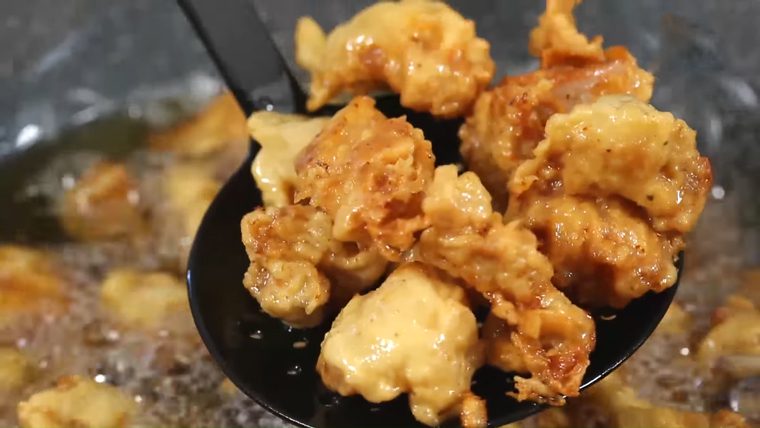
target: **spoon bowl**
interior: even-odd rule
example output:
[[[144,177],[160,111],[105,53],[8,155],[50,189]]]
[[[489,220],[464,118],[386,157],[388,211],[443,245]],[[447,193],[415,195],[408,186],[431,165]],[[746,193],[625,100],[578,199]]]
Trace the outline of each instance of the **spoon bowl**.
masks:
[[[423,426],[413,418],[404,395],[388,403],[375,404],[358,397],[342,397],[324,388],[315,367],[322,340],[331,325],[331,318],[313,329],[292,329],[264,313],[242,285],[242,279],[249,262],[241,241],[240,222],[243,216],[262,204],[261,194],[250,173],[250,165],[260,146],[253,141],[248,157],[221,190],[209,208],[197,233],[189,258],[187,277],[192,314],[203,341],[225,374],[246,394],[268,410],[299,426],[340,428],[405,427]],[[179,0],[235,96],[248,115],[258,108],[302,112],[304,98],[257,16],[250,0]],[[592,313],[597,326],[597,342],[580,389],[588,387],[616,368],[636,351],[652,333],[669,307],[677,288],[678,282],[660,294],[649,293],[620,310],[600,310]],[[472,390],[487,401],[489,426],[496,427],[516,421],[542,410],[545,406],[530,402],[518,402],[505,394],[513,389],[512,374],[485,366],[475,374]],[[457,133],[461,120],[438,120],[426,114],[409,111],[399,106],[398,97],[381,97],[376,106],[390,118],[403,115],[433,143],[437,165],[460,162]],[[681,254],[678,264],[679,274],[684,261]]]
[[[241,242],[240,221],[244,215],[262,204],[261,195],[251,176],[249,166],[258,149],[258,145],[252,145],[249,157],[224,186],[208,210],[197,233],[189,259],[188,280],[191,309],[202,339],[225,374],[246,394],[272,412],[295,424],[305,427],[353,428],[358,427],[409,427],[422,425],[414,420],[403,397],[388,403],[374,404],[357,397],[340,397],[323,386],[315,367],[322,339],[329,328],[332,319],[313,329],[293,329],[264,313],[242,285],[242,279],[249,262]],[[584,377],[582,389],[596,382],[625,361],[652,333],[664,315],[676,291],[677,285],[659,294],[650,293],[632,302],[622,310],[599,310],[592,314],[597,327],[597,345],[590,359],[591,363]],[[544,406],[529,402],[518,402],[504,394],[512,389],[512,375],[484,366],[474,377],[473,391],[488,401],[489,426],[499,426],[516,421],[542,410]],[[449,150],[448,156],[436,156],[444,159],[456,157],[456,146],[442,145],[433,140],[435,148]]]

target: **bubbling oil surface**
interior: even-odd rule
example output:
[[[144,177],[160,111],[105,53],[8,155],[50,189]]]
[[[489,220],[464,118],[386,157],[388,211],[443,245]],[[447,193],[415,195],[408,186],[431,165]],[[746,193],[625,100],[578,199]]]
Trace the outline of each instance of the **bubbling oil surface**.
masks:
[[[110,270],[126,266],[147,270],[167,270],[182,278],[182,259],[192,238],[165,226],[172,223],[160,218],[166,198],[160,194],[160,172],[178,159],[151,153],[135,141],[135,150],[124,160],[140,183],[140,202],[148,213],[152,230],[147,241],[137,243],[131,239],[94,243],[64,241],[36,242],[35,246],[49,251],[60,262],[71,304],[66,314],[18,321],[12,329],[0,330],[0,346],[15,346],[30,358],[34,367],[32,379],[23,389],[0,399],[0,426],[16,426],[16,404],[33,393],[52,386],[59,376],[76,374],[113,385],[131,396],[139,406],[133,425],[146,427],[159,426],[256,426],[275,427],[288,425],[267,412],[234,388],[215,365],[187,317],[171,321],[184,324],[153,332],[141,332],[123,328],[112,322],[99,300],[99,284]],[[710,314],[737,285],[743,261],[735,197],[724,195],[709,203],[699,227],[692,237],[686,257],[686,268],[676,299],[696,321],[691,332],[655,334],[625,366],[625,377],[641,396],[659,405],[694,411],[708,411],[727,406],[725,400],[712,386],[715,381],[688,356],[694,352],[695,337],[700,337],[709,327]],[[30,177],[14,197],[18,200],[41,199],[46,201],[47,216],[55,218],[57,202],[85,168],[104,156],[88,150],[56,156],[40,172]],[[590,425],[605,426],[591,405],[588,418]],[[254,333],[249,340],[261,340]],[[533,421],[526,421],[524,426],[532,426]],[[719,231],[714,224],[722,224]]]

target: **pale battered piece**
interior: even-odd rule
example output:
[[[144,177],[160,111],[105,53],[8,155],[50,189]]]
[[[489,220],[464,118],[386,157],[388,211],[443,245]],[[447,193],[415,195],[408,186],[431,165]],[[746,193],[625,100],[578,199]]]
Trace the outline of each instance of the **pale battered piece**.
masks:
[[[423,210],[431,226],[422,233],[415,253],[417,258],[461,279],[489,300],[493,317],[500,319],[498,327],[487,330],[486,339],[489,343],[489,363],[504,370],[531,374],[530,378],[515,377],[519,400],[532,400],[557,405],[564,404],[564,396],[577,396],[581,381],[589,362],[589,355],[595,344],[595,327],[592,319],[586,312],[572,304],[551,282],[553,271],[548,259],[538,251],[536,237],[517,222],[504,224],[500,215],[492,211],[490,196],[475,174],[468,172],[458,176],[455,166],[443,166],[436,169],[434,180],[423,203]]]
[[[245,115],[231,93],[225,91],[214,99],[191,119],[182,121],[177,125],[151,134],[148,138],[148,143],[151,151],[168,152],[187,158],[200,159],[229,149],[233,146],[246,148],[248,140]]]
[[[403,264],[394,271],[379,288],[363,296],[355,296],[340,313],[323,341],[317,367],[325,386],[344,395],[359,394],[372,403],[388,401],[403,393],[408,393],[410,407],[415,418],[426,425],[434,426],[451,416],[462,413],[473,426],[484,426],[485,416],[483,403],[469,392],[472,375],[482,362],[482,354],[478,339],[476,318],[468,307],[464,291],[431,268],[418,264]]]
[[[421,210],[422,199],[433,174],[434,162],[431,143],[424,138],[422,131],[409,124],[404,117],[389,119],[374,107],[374,100],[368,97],[357,97],[330,120],[319,135],[301,152],[296,162],[297,179],[295,202],[306,202],[325,211],[334,222],[332,232],[335,239],[345,242],[356,242],[365,247],[375,246],[383,256],[393,261],[401,260],[401,254],[412,247],[416,239],[415,234],[426,226]]]
[[[731,295],[726,303],[717,310],[713,318],[713,326],[698,345],[697,359],[703,365],[712,369],[721,358],[726,359],[748,357],[754,359],[760,357],[760,311],[751,300],[739,295]]]
[[[57,385],[53,388],[36,393],[24,401],[18,404],[18,417],[21,427],[26,428],[122,428],[130,425],[137,406],[132,398],[112,386],[98,383],[78,376],[67,376],[58,380]]]
[[[186,287],[183,281],[165,272],[143,272],[124,268],[110,271],[101,285],[100,295],[102,304],[113,318],[125,327],[148,331],[156,331],[163,330],[180,333],[190,333],[193,329],[190,314]]]
[[[507,218],[521,218],[540,239],[542,251],[548,256],[555,268],[554,284],[583,306],[611,306],[619,308],[650,290],[659,292],[673,285],[678,275],[673,263],[683,246],[683,235],[694,227],[703,209],[711,182],[710,162],[696,150],[695,132],[671,114],[657,111],[648,104],[628,96],[602,97],[594,104],[577,106],[568,114],[557,114],[547,122],[545,138],[534,151],[535,157],[525,162],[517,169],[509,188],[511,196]]]
[[[251,165],[251,171],[258,187],[261,191],[264,206],[283,206],[292,204],[296,177],[294,164],[298,153],[313,140],[330,118],[311,118],[304,116],[262,111],[252,114],[248,121],[248,126],[251,136],[262,146]]]
[[[22,353],[14,348],[0,346],[0,400],[4,400],[6,394],[17,390],[24,386],[30,379],[33,372],[32,368],[34,364]]]
[[[466,114],[479,94],[489,84],[494,72],[494,64],[489,54],[490,46],[486,40],[477,37],[474,22],[466,19],[443,2],[424,0],[404,0],[397,2],[379,2],[363,10],[348,22],[337,27],[327,36],[313,19],[306,17],[299,19],[295,32],[296,62],[311,73],[311,87],[307,108],[313,112],[342,93],[367,94],[376,90],[389,88],[400,95],[402,105],[417,111],[426,111],[441,117],[454,117]]]
[[[136,181],[123,164],[105,161],[96,164],[85,171],[73,187],[65,192],[61,209],[61,222],[68,234],[75,238],[88,241],[113,239],[139,233],[144,224],[139,204],[139,194]]]
[[[29,248],[11,245],[0,245],[0,329],[12,325],[22,317],[44,314],[56,314],[64,311],[68,302],[65,293],[65,282],[60,269],[48,254]]]
[[[577,104],[594,102],[599,96],[614,94],[629,94],[645,102],[651,98],[654,79],[652,75],[638,66],[636,60],[625,47],[617,46],[602,51],[599,35],[591,41],[577,31],[572,13],[576,0],[547,0],[547,12],[541,17],[539,26],[531,33],[531,51],[542,58],[542,68],[526,74],[506,77],[496,88],[486,92],[480,97],[459,133],[462,143],[460,150],[470,170],[477,173],[495,199],[496,206],[501,209],[507,201],[507,183],[516,167],[524,160],[531,157],[533,149],[543,139],[545,123],[552,114],[569,112]]]
[[[241,223],[243,241],[251,263],[243,281],[244,285],[268,314],[296,327],[311,327],[321,322],[325,307],[331,297],[336,306],[342,306],[355,294],[374,284],[385,271],[387,262],[374,248],[363,248],[354,243],[346,243],[334,240],[331,235],[332,222],[324,212],[309,206],[291,205],[284,207],[260,208],[246,215]]]

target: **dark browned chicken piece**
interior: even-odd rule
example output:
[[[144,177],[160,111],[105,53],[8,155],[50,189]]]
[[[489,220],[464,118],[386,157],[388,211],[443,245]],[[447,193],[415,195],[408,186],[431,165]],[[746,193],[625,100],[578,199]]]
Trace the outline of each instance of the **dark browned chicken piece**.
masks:
[[[331,237],[332,222],[326,214],[318,209],[308,206],[291,205],[284,207],[259,208],[245,216],[241,223],[243,242],[251,262],[243,283],[265,312],[294,326],[301,327],[313,326],[321,322],[326,305],[331,297],[337,306],[342,306],[355,294],[374,284],[384,272],[387,263],[373,248],[365,249],[354,244],[338,242]]]
[[[365,247],[375,246],[388,260],[399,261],[402,253],[410,249],[415,241],[415,234],[425,227],[425,219],[421,212],[421,203],[426,188],[432,177],[434,165],[431,143],[425,139],[421,130],[414,128],[404,117],[388,119],[374,107],[374,100],[368,97],[357,97],[329,121],[319,135],[301,153],[296,162],[297,179],[295,196],[296,202],[306,202],[325,211],[334,222],[332,232],[335,239],[345,242],[356,242]]]
[[[517,399],[562,404],[565,396],[577,396],[581,380],[589,363],[589,355],[595,345],[595,328],[593,320],[586,312],[571,303],[551,282],[553,271],[548,259],[538,251],[536,237],[516,221],[504,225],[501,216],[491,210],[491,197],[475,175],[469,172],[458,177],[455,166],[443,166],[436,169],[435,178],[423,203],[423,210],[431,225],[422,233],[416,252],[418,258],[462,280],[483,295],[491,304],[492,328],[486,328],[489,363],[504,370],[531,374],[530,378],[516,377]]]
[[[552,114],[568,112],[577,104],[592,102],[601,96],[611,94],[629,94],[646,102],[651,98],[654,77],[639,67],[635,59],[625,47],[617,46],[602,51],[601,37],[597,36],[591,41],[577,31],[572,13],[576,0],[548,0],[547,9],[538,26],[531,35],[531,52],[542,59],[541,69],[526,74],[506,77],[497,87],[484,93],[477,101],[472,114],[460,129],[461,151],[469,169],[477,174],[494,197],[497,209],[503,209],[507,201],[507,182],[517,166],[524,160],[530,158],[535,147],[543,138],[546,121]]]
[[[555,268],[554,284],[582,306],[611,306],[619,308],[648,291],[661,291],[673,285],[678,275],[673,263],[684,244],[683,235],[694,227],[703,208],[711,183],[710,163],[696,150],[695,133],[682,121],[631,96],[602,97],[594,104],[577,106],[568,114],[557,114],[547,122],[546,139],[536,148],[534,158],[524,162],[516,171],[509,187],[511,196],[507,218],[522,220],[540,239],[542,252],[548,256]]]

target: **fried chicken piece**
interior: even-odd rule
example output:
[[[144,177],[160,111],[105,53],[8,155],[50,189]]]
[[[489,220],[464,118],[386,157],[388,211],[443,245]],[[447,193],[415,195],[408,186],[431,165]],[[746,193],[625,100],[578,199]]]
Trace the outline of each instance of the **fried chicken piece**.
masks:
[[[251,170],[258,187],[262,193],[262,199],[265,206],[285,206],[293,203],[293,196],[296,179],[295,161],[299,152],[314,139],[330,118],[310,118],[299,115],[282,114],[274,112],[262,111],[252,114],[248,121],[248,128],[253,139],[260,144],[261,148],[252,163]]]
[[[553,283],[562,290],[575,302],[585,307],[598,307],[607,305],[619,308],[650,290],[658,292],[666,289],[675,283],[678,272],[673,262],[684,243],[680,237],[669,238],[654,231],[646,218],[641,215],[637,207],[615,198],[611,199],[553,195],[535,197],[527,196],[525,202],[521,201],[510,208],[510,215],[524,219],[526,225],[539,237],[541,250],[551,261],[555,269]]]
[[[319,135],[301,152],[296,162],[297,181],[295,201],[308,203],[325,211],[334,222],[332,232],[335,239],[346,242],[357,242],[364,247],[375,246],[383,256],[393,261],[399,261],[403,252],[411,248],[415,241],[415,234],[426,226],[421,210],[421,203],[426,188],[432,177],[434,162],[431,143],[425,140],[421,130],[415,128],[403,118],[388,119],[374,107],[374,100],[368,97],[357,97],[330,120]]]
[[[112,386],[98,383],[78,376],[69,376],[59,379],[57,385],[53,388],[36,393],[26,400],[18,404],[18,418],[22,428],[67,428],[71,427],[92,428],[120,428],[128,426],[136,409],[136,405],[132,398]]]
[[[582,305],[621,307],[650,290],[659,292],[673,285],[678,275],[673,263],[683,245],[683,234],[692,229],[702,211],[711,182],[710,162],[696,151],[695,132],[683,122],[632,97],[615,96],[602,98],[593,104],[576,106],[569,114],[557,114],[548,121],[545,140],[536,148],[533,159],[524,162],[517,170],[509,186],[511,196],[507,218],[520,218],[541,240],[541,251],[548,256],[555,268],[554,284]]]
[[[607,423],[603,426],[614,428],[648,428],[652,427],[673,428],[745,428],[750,427],[741,415],[723,409],[713,414],[684,411],[658,406],[640,398],[632,388],[623,381],[619,374],[614,372],[584,392],[581,398],[581,405],[593,405],[595,409],[603,412]]]
[[[42,252],[24,247],[9,245],[0,245],[0,329],[14,323],[20,316],[48,313],[54,314],[62,312],[66,306],[65,285],[60,270],[49,256]]]
[[[546,126],[546,138],[534,152],[535,157],[522,165],[510,187],[511,192],[519,193],[536,181],[548,181],[539,175],[545,173],[542,169],[561,168],[553,179],[561,180],[565,194],[604,197],[619,196],[634,203],[643,209],[651,219],[654,229],[659,232],[688,232],[693,228],[702,211],[712,179],[710,161],[698,153],[696,146],[696,134],[683,120],[677,119],[670,113],[657,111],[654,107],[631,97],[612,96],[603,98],[593,104],[577,106],[569,114],[555,115]]]
[[[182,238],[188,241],[192,240],[209,206],[221,188],[222,184],[205,165],[192,163],[178,163],[168,167],[162,174],[161,180],[169,217],[176,223],[180,225]]]
[[[540,16],[538,26],[532,30],[529,43],[529,49],[532,55],[541,58],[542,68],[548,68],[558,64],[566,64],[596,62],[604,62],[605,56],[602,45],[603,38],[597,35],[590,40],[584,35],[578,31],[573,12],[576,5],[580,4],[582,0],[547,0],[545,12]]]
[[[142,272],[130,269],[117,269],[108,273],[101,286],[100,295],[101,301],[110,314],[122,324],[130,328],[154,331],[161,329],[186,333],[194,331],[194,326],[191,321],[186,287],[184,283],[168,273],[160,272]]]
[[[374,284],[385,271],[387,263],[373,248],[365,249],[354,243],[345,243],[334,240],[331,234],[332,222],[324,212],[309,206],[292,205],[284,207],[260,208],[246,215],[241,222],[243,241],[251,263],[243,281],[244,285],[268,314],[296,327],[311,327],[321,322],[325,307],[332,294],[337,306],[342,306],[355,294]]]
[[[443,2],[422,0],[403,0],[399,2],[379,2],[363,10],[348,22],[337,27],[327,36],[313,19],[305,17],[298,21],[295,37],[297,63],[311,73],[311,87],[307,108],[313,112],[341,93],[366,94],[375,90],[388,88],[401,95],[401,105],[417,111],[426,111],[441,117],[455,117],[467,113],[480,92],[489,84],[494,72],[494,64],[489,52],[490,44],[476,35],[474,22],[466,19]]]
[[[435,426],[445,419],[462,411],[468,422],[477,425],[482,417],[482,403],[469,392],[472,375],[482,362],[482,350],[478,342],[476,318],[467,306],[464,291],[431,268],[414,263],[400,265],[379,288],[362,296],[355,296],[339,314],[323,341],[317,365],[317,370],[326,386],[342,395],[359,394],[372,403],[388,401],[403,393],[408,393],[411,410],[416,419],[425,424]]]
[[[136,181],[123,164],[104,161],[96,164],[85,171],[73,187],[65,192],[61,209],[61,223],[68,234],[75,238],[86,241],[118,238],[139,232],[144,225],[144,221],[139,205],[140,196]]]
[[[330,297],[330,285],[328,279],[317,269],[316,265],[329,248],[331,222],[326,214],[314,208],[305,206],[288,206],[281,208],[260,208],[244,216],[241,223],[243,243],[251,263],[243,281],[244,285],[266,313],[296,327],[310,327],[321,323],[324,306]]]
[[[167,129],[149,135],[148,143],[151,150],[162,152],[169,152],[185,157],[198,159],[207,157],[235,145],[246,148],[248,140],[248,131],[246,125],[246,117],[230,92],[224,92],[215,98],[197,114],[193,117]]]
[[[331,287],[331,298],[337,307],[343,307],[354,295],[374,286],[387,269],[388,262],[375,247],[361,248],[358,244],[351,242],[343,242],[332,239],[329,248],[320,261],[318,267],[330,279]]]
[[[434,180],[423,203],[423,210],[431,226],[423,232],[415,252],[417,258],[461,279],[489,300],[493,317],[498,319],[498,325],[486,329],[486,338],[489,343],[489,363],[504,370],[531,374],[530,378],[516,377],[517,399],[564,404],[564,396],[576,396],[595,343],[595,327],[590,316],[571,302],[550,283],[553,271],[548,259],[538,251],[536,237],[517,222],[504,224],[499,214],[492,212],[490,196],[475,174],[468,172],[458,177],[455,165],[436,168]]]
[[[548,0],[546,13],[541,17],[539,27],[531,34],[531,47],[534,54],[543,58],[542,68],[523,75],[505,77],[497,87],[484,93],[475,104],[472,115],[467,118],[459,133],[462,143],[460,150],[469,170],[476,172],[494,197],[497,208],[502,209],[507,199],[507,183],[513,172],[522,161],[531,157],[533,149],[543,139],[546,121],[555,113],[566,113],[578,104],[592,102],[601,96],[612,94],[628,94],[647,102],[652,94],[653,76],[638,66],[635,58],[621,45],[601,51],[601,36],[590,42],[576,31],[571,11],[577,0]]]
[[[713,326],[699,344],[697,354],[697,358],[700,363],[708,367],[713,367],[722,357],[747,356],[760,357],[760,311],[750,300],[738,295],[731,295],[725,304],[716,310],[713,319]]]

